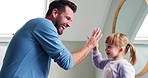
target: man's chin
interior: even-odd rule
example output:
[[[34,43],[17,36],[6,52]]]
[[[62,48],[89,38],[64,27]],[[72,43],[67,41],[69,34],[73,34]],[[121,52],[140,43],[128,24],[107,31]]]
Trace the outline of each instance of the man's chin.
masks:
[[[58,32],[59,35],[62,35],[64,33],[62,32]]]

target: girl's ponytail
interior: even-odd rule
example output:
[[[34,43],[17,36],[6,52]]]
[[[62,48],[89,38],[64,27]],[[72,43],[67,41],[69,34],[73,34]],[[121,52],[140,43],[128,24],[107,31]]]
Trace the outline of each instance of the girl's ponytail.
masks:
[[[136,50],[134,46],[130,43],[128,44],[127,44],[125,52],[126,51],[127,52],[130,47],[130,61],[132,65],[135,65],[136,63]]]

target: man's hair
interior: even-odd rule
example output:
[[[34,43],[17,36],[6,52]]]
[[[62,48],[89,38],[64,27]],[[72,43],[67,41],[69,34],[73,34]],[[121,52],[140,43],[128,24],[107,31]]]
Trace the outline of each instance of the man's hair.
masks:
[[[72,2],[68,0],[55,0],[49,4],[48,12],[47,12],[46,16],[48,16],[52,13],[53,9],[57,8],[59,12],[60,13],[65,11],[65,7],[67,6],[71,8],[74,13],[76,12],[77,8],[77,6]]]

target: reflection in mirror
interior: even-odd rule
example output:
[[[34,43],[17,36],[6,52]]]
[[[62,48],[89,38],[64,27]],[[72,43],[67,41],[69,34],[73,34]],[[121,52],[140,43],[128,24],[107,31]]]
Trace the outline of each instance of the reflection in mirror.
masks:
[[[142,43],[136,42],[134,40],[136,36],[137,32],[141,26],[148,12],[148,5],[146,3],[147,0],[126,0],[120,9],[119,6],[116,11],[116,15],[115,13],[112,29],[112,33],[116,32],[117,33],[122,33],[126,34],[129,38],[131,43],[133,43],[135,47],[137,52],[136,51],[137,59],[138,59],[136,65],[134,66],[136,70],[136,76],[140,76],[146,74],[144,73],[148,73],[147,63],[148,61],[148,53],[145,51],[148,51],[148,47],[147,49],[148,44],[148,40],[145,41],[147,41],[146,43]],[[147,30],[146,32],[148,32]],[[122,0],[121,1],[122,3]]]
[[[147,14],[143,22],[138,31],[136,35],[135,40],[148,40],[148,33],[147,29],[148,21],[148,14]]]
[[[148,71],[148,61],[145,66],[142,70],[141,72],[140,70],[140,72],[135,75],[137,76],[141,76],[147,73]]]

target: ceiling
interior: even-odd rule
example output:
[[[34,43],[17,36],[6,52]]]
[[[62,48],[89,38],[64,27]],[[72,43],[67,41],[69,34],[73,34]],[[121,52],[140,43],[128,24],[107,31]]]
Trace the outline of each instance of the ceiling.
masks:
[[[64,33],[61,37],[62,40],[65,41],[85,41],[87,40],[87,36],[90,36],[93,29],[97,27],[103,28],[104,24],[105,25],[110,9],[114,9],[115,8],[111,8],[112,4],[112,0],[85,0],[85,3],[84,0],[70,0],[73,1],[78,7],[78,9],[74,16],[73,23],[72,21],[72,26],[64,31]],[[115,1],[119,2],[118,0]],[[117,5],[116,3],[115,7]]]
[[[104,37],[110,33],[112,32],[112,26],[114,18],[114,15],[118,6],[119,5],[121,0],[92,0],[94,1],[89,0],[85,0],[85,2],[82,0],[72,0],[78,7],[78,9],[74,16],[73,23],[72,21],[72,26],[64,31],[64,33],[61,37],[62,40],[65,41],[85,41],[87,40],[87,36],[90,36],[92,31],[94,28],[99,27],[102,29],[102,34],[103,32]],[[126,34],[131,38],[129,39],[134,40],[135,37],[137,32],[139,29],[148,11],[148,7],[145,2],[145,0],[126,0],[120,10],[118,16],[116,24],[116,32],[121,32]]]

